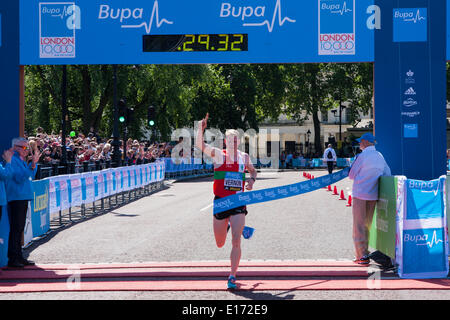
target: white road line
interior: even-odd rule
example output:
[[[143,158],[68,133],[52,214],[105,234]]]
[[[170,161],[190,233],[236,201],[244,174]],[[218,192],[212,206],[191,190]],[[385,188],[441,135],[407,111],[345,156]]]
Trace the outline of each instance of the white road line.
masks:
[[[200,211],[204,211],[208,209],[214,205],[212,203],[207,206],[201,209],[200,210]]]

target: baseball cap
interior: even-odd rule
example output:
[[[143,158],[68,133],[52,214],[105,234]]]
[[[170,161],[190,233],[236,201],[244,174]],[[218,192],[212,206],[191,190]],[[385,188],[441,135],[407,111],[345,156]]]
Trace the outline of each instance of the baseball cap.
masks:
[[[375,143],[376,140],[372,133],[367,133],[363,134],[360,138],[356,139],[356,141],[361,142],[361,140],[366,140],[371,143]]]

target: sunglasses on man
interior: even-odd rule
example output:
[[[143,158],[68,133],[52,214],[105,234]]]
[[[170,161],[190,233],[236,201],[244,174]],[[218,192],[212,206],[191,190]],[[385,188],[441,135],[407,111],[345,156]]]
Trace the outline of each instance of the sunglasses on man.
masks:
[[[15,147],[19,148],[25,151],[26,150],[28,149],[28,146],[25,146],[15,145]]]

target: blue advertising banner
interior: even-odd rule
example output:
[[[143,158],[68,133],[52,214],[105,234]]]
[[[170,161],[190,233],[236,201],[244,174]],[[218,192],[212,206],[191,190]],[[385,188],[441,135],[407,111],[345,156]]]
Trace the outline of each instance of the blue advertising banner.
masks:
[[[44,180],[34,181],[33,184],[34,195],[33,199],[30,203],[31,207],[31,217],[32,231],[33,237],[41,236],[50,230],[50,221],[49,182],[48,178]]]
[[[8,248],[8,242],[10,226],[9,225],[9,219],[7,210],[7,206],[3,206],[2,209],[2,214],[0,222],[0,267],[7,265],[8,260],[7,256]]]
[[[406,0],[392,1],[380,0],[375,2],[382,7],[383,13],[381,20],[382,28],[375,31],[375,42],[374,87],[375,103],[374,112],[375,124],[374,129],[378,144],[377,148],[384,156],[391,169],[393,175],[404,175],[411,179],[432,180],[446,173],[446,164],[445,153],[447,144],[446,137],[446,14],[445,7],[447,0]]]
[[[20,134],[20,102],[19,98],[20,94],[20,68],[19,64],[20,50],[19,17],[19,1],[0,1],[0,36],[1,40],[0,45],[0,69],[1,73],[0,82],[0,94],[1,98],[0,107],[2,114],[0,118],[0,128],[2,128],[2,136],[0,139],[0,150],[5,150],[11,147],[11,139]]]
[[[297,63],[330,62],[374,62],[374,30],[382,28],[382,16],[390,16],[390,11],[383,7],[391,1],[367,0],[248,0],[244,2],[237,0],[199,0],[195,1],[163,0],[92,0],[58,1],[20,0],[20,61],[21,65],[36,64],[163,64],[210,63]],[[407,42],[412,37],[426,41],[428,32],[422,26],[429,13],[426,6],[407,5],[398,6],[394,17],[398,23],[394,23],[394,41]],[[450,11],[443,10],[443,14],[450,16]],[[417,9],[411,17],[410,8]],[[415,24],[409,25],[408,20]]]
[[[373,33],[375,12],[372,0],[311,0],[307,1],[289,0],[201,0],[194,1],[164,0],[113,0],[40,1],[20,0],[21,46],[21,64],[158,64],[203,63],[272,63],[373,61]]]
[[[443,176],[438,179],[430,181],[424,181],[401,178],[398,179],[397,222],[396,261],[399,265],[399,269],[398,273],[401,278],[446,278],[449,272],[448,251],[448,242],[445,194],[446,177]]]

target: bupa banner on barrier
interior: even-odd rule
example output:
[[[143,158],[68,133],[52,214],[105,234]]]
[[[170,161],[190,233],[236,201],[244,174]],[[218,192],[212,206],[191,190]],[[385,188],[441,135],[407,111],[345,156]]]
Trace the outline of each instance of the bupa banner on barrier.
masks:
[[[397,208],[397,228],[396,251],[396,261],[399,266],[398,274],[402,278],[413,278],[417,279],[426,278],[443,278],[447,277],[449,271],[448,252],[448,241],[445,194],[445,185],[446,177],[442,176],[438,179],[428,181],[414,180],[399,176],[398,183]]]
[[[82,204],[84,204],[91,203],[95,201],[95,197],[94,182],[95,184],[94,178],[91,172],[86,172],[88,173],[82,173],[81,175],[82,189]]]
[[[49,210],[51,214],[77,206],[93,202],[112,195],[144,186],[150,183],[157,182],[164,180],[164,175],[165,165],[161,161],[149,164],[134,166],[106,169],[101,171],[59,176],[48,178],[49,188]]]
[[[72,207],[77,206],[81,206],[82,202],[82,191],[81,174],[76,174],[68,176],[67,182],[68,180],[69,192],[69,200],[70,204]]]
[[[49,193],[49,180],[42,180],[40,181],[34,181],[33,184],[34,196],[30,206],[31,210],[31,217],[32,231],[33,237],[39,236],[48,232],[50,228]]]
[[[29,202],[27,217],[24,233],[24,245],[27,245],[32,239],[43,235],[50,230],[50,220],[58,216],[53,215],[63,210],[84,204],[91,203],[104,197],[132,189],[132,186],[141,187],[145,185],[163,180],[165,167],[161,162],[132,167],[126,167],[106,169],[99,172],[92,172],[52,177],[37,181],[33,181],[33,200]],[[9,223],[7,208],[5,205],[0,223],[0,267],[7,265],[7,251],[8,245]],[[128,179],[131,175],[134,171],[132,184]]]
[[[325,187],[343,179],[348,176],[350,169],[349,167],[338,172],[306,181],[294,184],[248,192],[243,192],[220,199],[214,200],[214,206],[213,213],[215,214],[242,206],[281,199],[298,195],[316,190]]]
[[[49,194],[49,183],[48,179],[44,179],[46,180],[33,181],[33,199],[28,203],[28,207],[25,225],[24,230],[24,245],[29,244],[33,238],[41,236],[50,230],[50,210],[49,203],[50,205]]]

